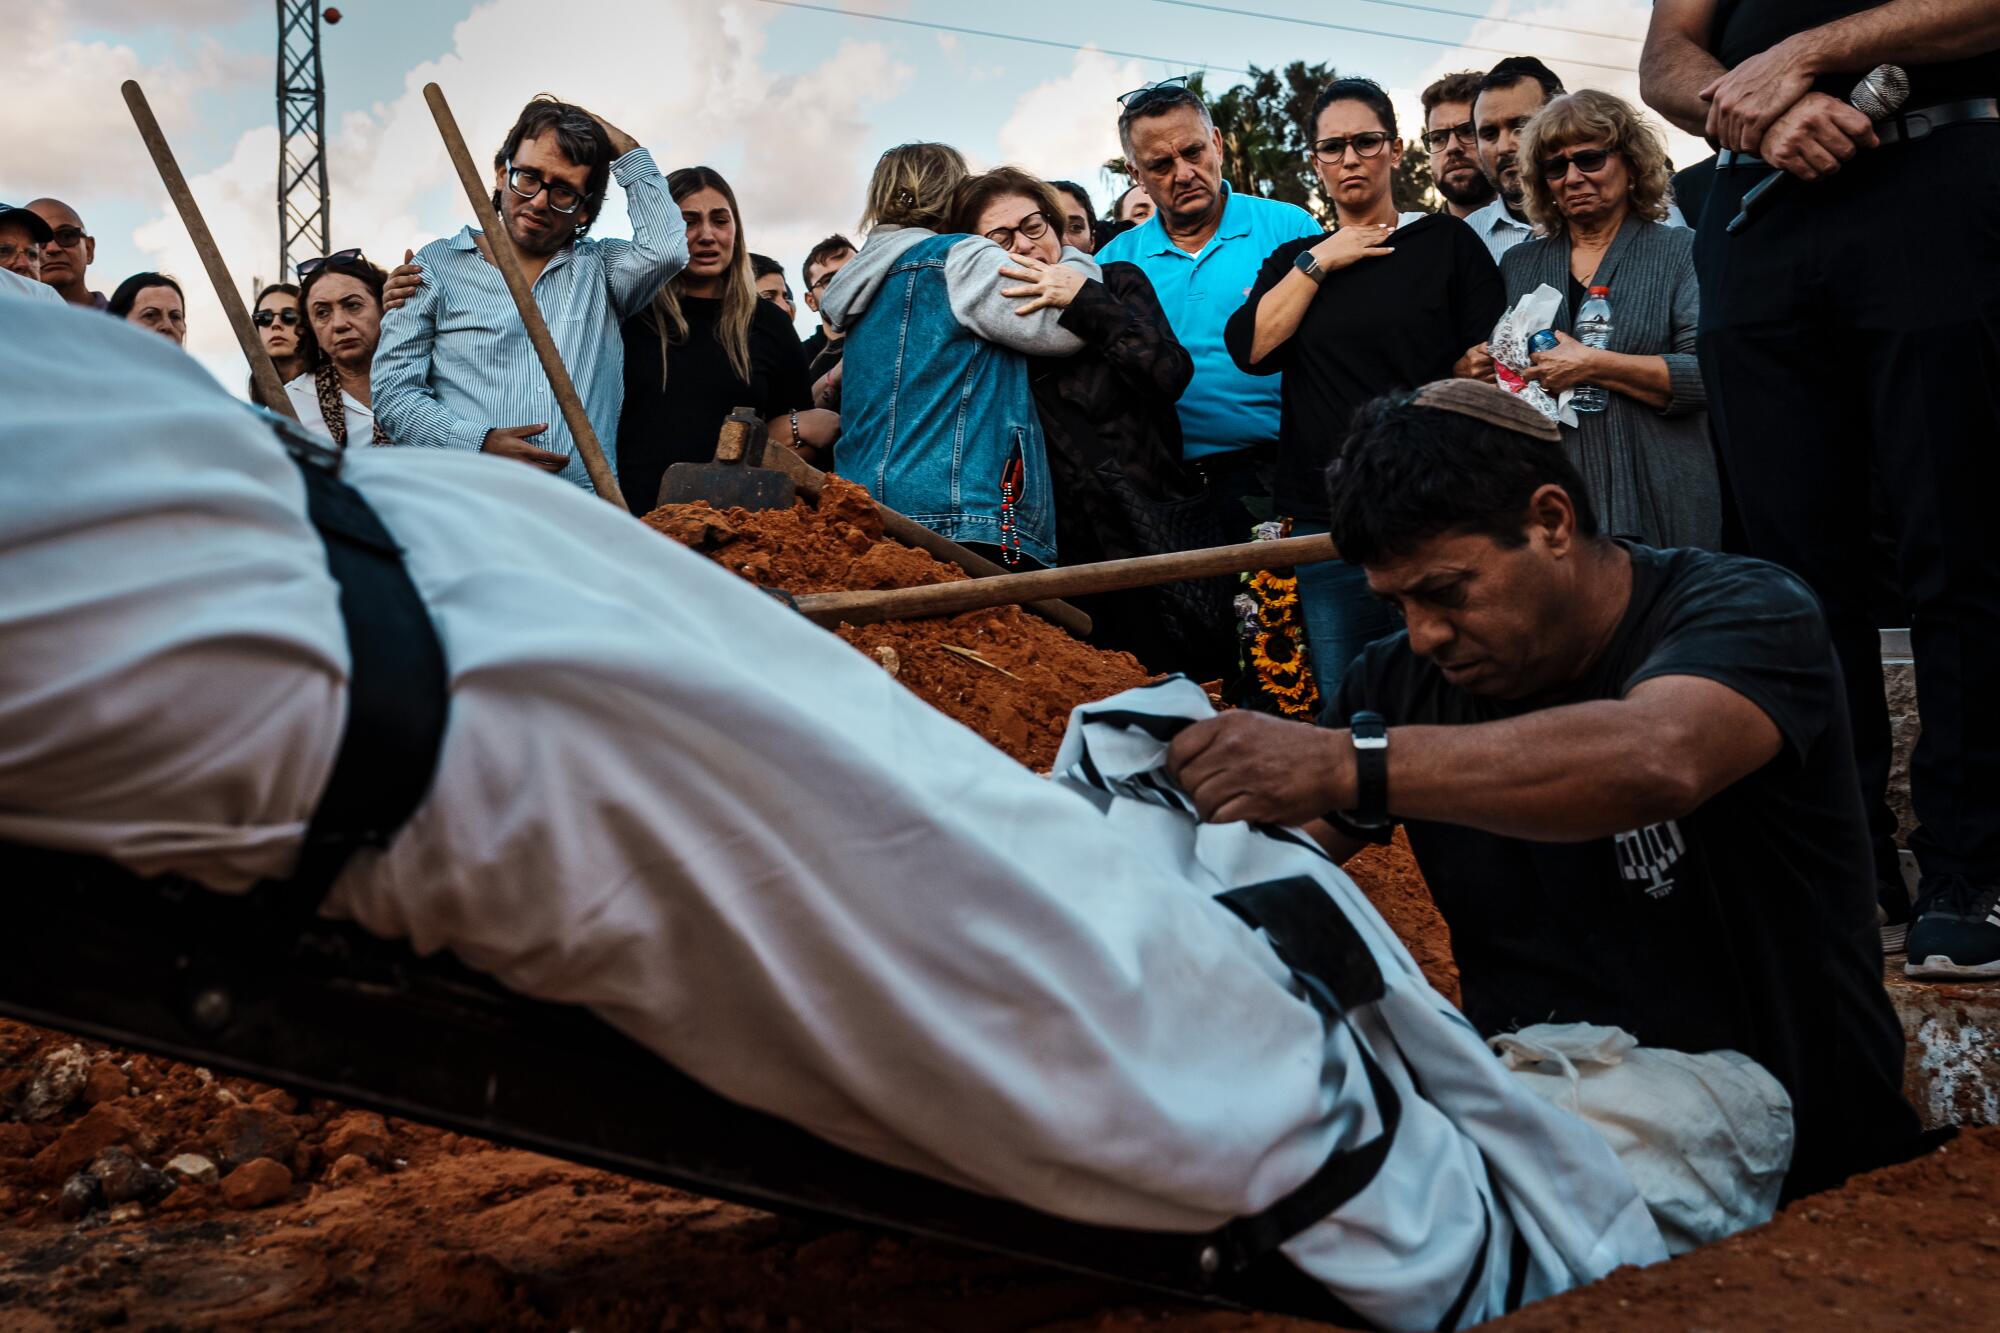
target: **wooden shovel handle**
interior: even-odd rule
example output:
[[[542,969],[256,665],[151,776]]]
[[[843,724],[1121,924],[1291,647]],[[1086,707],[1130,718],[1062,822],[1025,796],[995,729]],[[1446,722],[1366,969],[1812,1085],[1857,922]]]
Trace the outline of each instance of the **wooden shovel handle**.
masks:
[[[424,85],[423,93],[487,242],[493,261],[504,278],[596,494],[612,504],[626,507],[621,490],[535,300],[510,237],[500,219],[440,87],[434,82]]]
[[[977,580],[1009,576],[1005,568],[915,522],[877,500],[876,505],[886,535],[957,566]],[[790,475],[801,493],[817,500],[825,486],[826,474],[805,462],[793,449],[779,441],[766,441],[763,465]],[[1080,638],[1086,638],[1094,627],[1089,616],[1064,601],[1041,598],[1022,601],[1023,608],[1051,622]],[[1002,605],[1023,599],[1004,597],[984,605]],[[845,596],[851,594],[811,594],[800,599],[802,605],[814,596]]]
[[[899,589],[809,594],[796,598],[799,611],[819,624],[861,624],[953,614],[1037,598],[1079,596],[1315,562],[1338,557],[1330,536],[1319,535],[1239,544]]]
[[[120,89],[141,137],[197,251],[249,366],[259,394],[271,410],[298,420],[274,364],[256,332],[248,312],[173,153],[139,83],[127,79]]]

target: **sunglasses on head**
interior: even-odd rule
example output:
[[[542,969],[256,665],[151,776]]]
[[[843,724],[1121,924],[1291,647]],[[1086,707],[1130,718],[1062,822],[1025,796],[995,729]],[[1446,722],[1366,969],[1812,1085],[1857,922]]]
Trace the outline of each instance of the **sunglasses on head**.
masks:
[[[1116,100],[1128,111],[1134,110],[1159,96],[1174,96],[1186,91],[1190,75],[1178,75],[1147,84],[1119,95]]]
[[[352,263],[362,258],[362,251],[359,247],[340,250],[329,255],[303,260],[298,263],[295,270],[298,277],[303,279],[329,265],[338,265]]]
[[[300,322],[299,311],[294,307],[285,307],[278,309],[261,309],[252,314],[253,323],[260,328],[267,328],[276,323],[281,323],[286,326],[295,326]]]
[[[1584,175],[1594,175],[1603,169],[1610,155],[1610,149],[1593,148],[1542,159],[1539,164],[1540,173],[1547,182],[1555,183],[1566,177],[1572,164]]]

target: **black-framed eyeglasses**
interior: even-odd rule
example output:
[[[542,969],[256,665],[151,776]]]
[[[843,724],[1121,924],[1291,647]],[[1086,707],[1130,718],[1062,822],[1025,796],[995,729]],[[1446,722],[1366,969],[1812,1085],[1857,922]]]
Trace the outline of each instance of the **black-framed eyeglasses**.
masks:
[[[277,309],[259,309],[252,315],[253,323],[260,328],[268,328],[277,322],[289,327],[297,325],[300,321],[299,311],[294,307],[284,307]]]
[[[1348,137],[1333,136],[1315,141],[1312,146],[1313,156],[1323,163],[1334,164],[1342,160],[1348,148],[1352,147],[1358,158],[1366,159],[1379,155],[1389,143],[1391,136],[1385,132],[1371,131]]]
[[[362,248],[357,247],[340,250],[331,254],[299,261],[295,267],[296,275],[303,280],[328,265],[342,265],[354,263],[362,258]]]
[[[1423,141],[1429,151],[1434,154],[1444,151],[1450,140],[1455,139],[1468,148],[1474,147],[1477,141],[1477,133],[1473,122],[1469,119],[1458,124],[1427,132],[1423,137]]]
[[[815,294],[823,292],[837,274],[838,268],[824,272],[812,282],[808,284],[806,290]]]
[[[515,167],[510,160],[507,164],[507,180],[510,190],[522,199],[532,199],[546,190],[550,207],[558,213],[571,214],[577,211],[583,201],[582,194],[570,186],[547,181],[537,172],[531,169]]]
[[[1607,162],[1612,150],[1600,148],[1578,150],[1568,154],[1542,159],[1538,165],[1542,178],[1551,183],[1559,182],[1568,175],[1569,168],[1573,165],[1584,175],[1594,175],[1601,171]]]
[[[1047,233],[1053,222],[1045,213],[1038,210],[1027,214],[1013,227],[1002,227],[984,233],[984,237],[1004,249],[1010,249],[1017,234],[1032,240],[1038,239]]]
[[[1187,92],[1190,75],[1182,74],[1147,84],[1119,95],[1116,101],[1129,112],[1138,109],[1157,96],[1177,96]]]

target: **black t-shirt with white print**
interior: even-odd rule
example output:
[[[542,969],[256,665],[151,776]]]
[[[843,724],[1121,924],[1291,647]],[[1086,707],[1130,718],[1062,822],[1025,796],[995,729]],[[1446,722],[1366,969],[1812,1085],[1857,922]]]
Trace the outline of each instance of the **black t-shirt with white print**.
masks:
[[[1431,821],[1407,821],[1410,844],[1452,933],[1467,1017],[1486,1035],[1541,1022],[1590,1022],[1623,1026],[1645,1044],[1694,1052],[1733,1048],[1763,1063],[1793,1096],[1799,1136],[1786,1192],[1793,1197],[1908,1152],[1919,1125],[1900,1093],[1904,1037],[1882,986],[1874,884],[1839,670],[1817,600],[1798,579],[1777,566],[1727,554],[1626,545],[1632,561],[1632,597],[1612,642],[1583,678],[1553,697],[1518,702],[1477,697],[1453,686],[1400,635],[1374,644],[1351,667],[1322,721],[1338,727],[1363,708],[1384,714],[1389,725],[1479,723],[1569,703],[1621,698],[1644,679],[1682,674],[1714,680],[1742,694],[1770,717],[1784,739],[1779,756],[1681,819],[1577,844],[1539,843]],[[1388,784],[1394,806],[1394,738]]]

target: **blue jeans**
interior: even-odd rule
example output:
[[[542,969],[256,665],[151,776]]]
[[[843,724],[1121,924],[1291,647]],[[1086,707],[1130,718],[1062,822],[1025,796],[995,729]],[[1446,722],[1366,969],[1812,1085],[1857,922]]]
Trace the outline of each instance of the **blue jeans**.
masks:
[[[1310,663],[1321,693],[1329,698],[1337,689],[1348,667],[1368,643],[1396,632],[1402,627],[1392,609],[1369,590],[1362,567],[1338,559],[1297,566],[1296,572]],[[1300,521],[1293,524],[1293,536],[1323,535],[1329,531],[1326,525]]]

